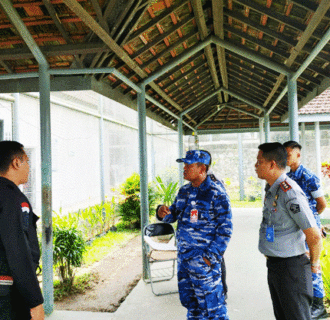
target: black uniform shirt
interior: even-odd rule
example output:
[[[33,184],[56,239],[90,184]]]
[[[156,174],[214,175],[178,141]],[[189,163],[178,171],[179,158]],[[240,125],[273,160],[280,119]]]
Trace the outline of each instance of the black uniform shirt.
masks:
[[[35,307],[43,303],[43,299],[36,274],[36,269],[39,263],[40,255],[40,251],[37,237],[36,224],[38,218],[33,212],[30,203],[26,197],[13,182],[0,176],[0,275],[9,275],[13,277],[14,281],[14,285],[24,299],[27,305],[31,308]]]

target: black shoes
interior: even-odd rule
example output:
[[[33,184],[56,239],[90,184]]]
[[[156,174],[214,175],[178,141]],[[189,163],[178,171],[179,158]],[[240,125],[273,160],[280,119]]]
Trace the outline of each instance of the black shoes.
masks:
[[[313,300],[311,310],[312,319],[326,319],[328,318],[328,314],[324,306],[323,302],[323,298],[319,298],[313,297]]]

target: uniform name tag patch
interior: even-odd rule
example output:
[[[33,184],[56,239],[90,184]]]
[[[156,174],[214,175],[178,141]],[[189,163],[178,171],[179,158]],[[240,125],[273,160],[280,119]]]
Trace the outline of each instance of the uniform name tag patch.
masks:
[[[196,223],[198,220],[198,210],[196,209],[192,209],[190,213],[190,222]]]
[[[296,214],[294,213],[298,213],[300,212],[300,208],[299,204],[291,204],[290,206],[290,210],[292,211],[292,213]]]

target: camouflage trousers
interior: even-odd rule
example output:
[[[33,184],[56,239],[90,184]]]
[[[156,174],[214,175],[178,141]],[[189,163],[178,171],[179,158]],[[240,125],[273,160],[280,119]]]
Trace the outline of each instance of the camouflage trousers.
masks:
[[[229,320],[227,310],[221,277],[221,266],[220,261],[212,265],[212,268],[206,264],[201,255],[194,256],[188,260],[182,260],[179,254],[178,261],[178,282],[180,298],[182,305],[188,309],[187,315],[187,319],[192,320]]]
[[[323,284],[322,273],[312,273],[313,287],[313,297],[319,298],[323,298],[325,295],[324,288]],[[315,219],[318,227],[321,229],[321,225],[320,218],[318,214],[314,214]],[[306,248],[308,249],[307,242],[306,244]]]
[[[322,274],[323,273],[312,273],[313,285],[313,297],[319,298],[323,298],[325,296],[323,283]]]

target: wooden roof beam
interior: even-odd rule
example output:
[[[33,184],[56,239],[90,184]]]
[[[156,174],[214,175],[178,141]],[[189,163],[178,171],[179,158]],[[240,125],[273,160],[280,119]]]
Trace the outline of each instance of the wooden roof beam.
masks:
[[[201,40],[203,41],[208,36],[208,32],[207,28],[204,14],[201,0],[192,0],[191,2],[193,9]],[[211,44],[205,47],[204,50],[208,65],[209,66],[214,85],[215,89],[219,89],[220,85],[213,56],[213,55]],[[218,98],[219,102],[222,103],[222,97],[219,93]]]
[[[305,31],[301,36],[297,44],[291,54],[289,59],[285,63],[286,66],[291,67],[291,66],[311,36],[318,25],[324,17],[326,13],[330,7],[330,0],[322,0],[313,16],[308,25]],[[278,78],[276,83],[272,91],[269,95],[267,99],[264,104],[264,106],[267,106],[274,95],[278,89],[281,83],[284,79],[284,75],[280,75]],[[272,109],[274,108],[274,104],[271,108]]]
[[[126,20],[123,26],[114,38],[114,41],[118,43],[118,40],[124,30],[131,21],[135,15],[138,10],[139,12],[139,6],[142,0],[139,0],[134,7],[130,12],[129,16]],[[122,21],[127,13],[131,7],[132,2],[126,4],[126,6],[119,18],[119,19],[113,27],[109,36],[113,37],[119,25],[119,20]],[[92,61],[91,66],[95,65],[99,67],[103,65],[105,61],[108,57],[107,55],[96,55]],[[136,20],[134,24],[122,41],[121,45],[123,45],[128,36],[133,30],[136,26],[137,22],[142,18],[142,16],[147,9],[146,7],[144,10],[141,10],[140,15]],[[109,14],[112,2],[109,1],[103,15],[105,22]],[[111,66],[116,56],[114,55],[106,62],[105,66],[107,67]],[[101,80],[109,75],[100,75]],[[120,80],[120,84],[122,83]]]
[[[142,47],[142,48],[131,55],[131,58],[134,59],[147,51],[154,46],[163,41],[164,41],[164,39],[170,35],[175,32],[183,26],[192,21],[194,17],[191,15],[190,15],[170,28],[170,29],[161,34],[160,34],[152,41]]]
[[[224,24],[223,15],[223,9],[224,5],[223,0],[212,0],[212,10],[213,18],[214,34],[221,39],[224,39],[224,35],[223,28]],[[226,63],[225,50],[224,48],[217,45],[216,44],[216,49],[222,82],[224,88],[228,89],[228,79]],[[228,101],[228,96],[225,92],[225,101]]]
[[[216,105],[216,110],[212,112],[208,115],[207,115],[203,118],[202,118],[200,122],[196,125],[195,130],[198,130],[198,127],[202,125],[204,123],[211,118],[216,116],[225,106],[226,104],[225,105],[217,106]]]
[[[252,117],[259,119],[262,117],[258,115],[250,112],[243,109],[238,108],[233,106],[230,104],[228,104],[227,107],[231,109],[235,110],[241,113],[243,113]]]
[[[292,2],[298,6],[299,6],[306,9],[307,10],[315,12],[317,10],[318,6],[318,4],[312,1],[308,0],[291,0],[291,2]],[[329,20],[330,18],[330,11],[328,10],[325,15]]]
[[[109,48],[105,47],[104,43],[79,43],[75,44],[68,44],[52,46],[44,46],[40,48],[44,55],[50,57],[50,56],[84,54],[108,52],[110,51]],[[31,52],[28,48],[15,48],[11,49],[0,49],[0,60],[10,60],[25,59],[29,59],[33,58],[33,54]]]
[[[201,57],[200,53],[198,51],[197,53],[191,56],[191,57],[175,67],[168,73],[166,73],[159,77],[155,82],[159,84],[165,80],[178,71],[185,67],[189,64],[195,64],[195,62],[194,62],[196,59]]]
[[[212,98],[216,95],[218,95],[223,89],[221,88],[219,89],[218,89],[209,94],[205,97],[193,105],[194,106],[189,107],[182,112],[181,111],[181,115],[185,115],[199,106],[203,104]]]
[[[298,42],[290,37],[288,37],[283,34],[276,31],[266,26],[264,26],[246,17],[238,11],[234,11],[224,8],[224,13],[225,15],[243,23],[250,26],[251,27],[256,30],[264,33],[273,38],[283,42],[291,46],[295,46]]]
[[[252,76],[244,74],[244,73],[239,70],[236,70],[232,68],[228,68],[230,74],[237,77],[238,78],[254,87],[257,91],[261,91],[260,90],[264,91],[266,90],[270,92],[271,88],[272,90],[273,85],[268,85],[270,84],[263,83],[263,81],[259,79],[254,79]]]
[[[210,121],[211,122],[206,122],[205,125],[210,126],[220,126],[224,124],[236,125],[249,124],[249,125],[253,123],[259,124],[259,120],[253,120],[255,119],[247,120],[243,120],[239,121],[235,120],[227,120],[226,118],[226,120],[222,122],[218,121],[214,122]],[[230,114],[227,115],[227,116],[228,117]]]
[[[120,59],[126,63],[128,67],[135,71],[141,78],[145,78],[149,75],[145,71],[141,69],[139,65],[129,57],[129,56],[109,35],[88,13],[76,0],[62,0],[72,11],[76,13],[89,28],[98,35],[98,36]],[[165,100],[180,111],[183,109],[174,101],[163,92],[154,82],[149,84],[154,91],[155,91]]]
[[[228,67],[230,69],[235,70],[253,78],[256,81],[262,81],[267,83],[271,86],[273,86],[276,80],[277,79],[270,78],[268,74],[264,74],[260,72],[256,69],[254,69],[246,65],[243,65],[239,63],[236,62],[238,61],[231,61]]]
[[[164,50],[158,53],[158,54],[141,65],[141,68],[146,68],[155,62],[163,56],[170,52],[179,46],[181,46],[183,42],[187,41],[189,39],[198,35],[198,31],[197,30],[193,30],[181,38],[177,39],[179,40],[169,46]]]
[[[167,91],[167,93],[171,95],[172,93],[172,98],[176,98],[177,97],[183,92],[189,91],[189,90],[193,89],[196,85],[200,85],[199,83],[211,77],[210,72],[209,74],[209,69],[205,69],[205,71],[199,75],[201,77],[195,79],[191,78],[180,84],[181,85],[177,87],[170,91]],[[179,93],[175,95],[173,94],[178,91],[179,91]]]
[[[0,61],[0,65],[9,73],[13,73],[13,71],[9,65],[5,61],[1,60]]]
[[[223,40],[215,36],[211,36],[212,42],[223,47],[228,50],[235,53],[245,59],[248,59],[253,61],[257,63],[263,67],[261,67],[262,71],[266,67],[273,70],[278,73],[280,73],[286,75],[291,75],[292,71],[288,68],[287,67],[272,60],[250,49],[245,48],[237,45],[225,40]]]
[[[43,2],[50,16],[54,22],[57,28],[60,32],[67,43],[69,44],[73,43],[73,42],[69,35],[66,31],[62,24],[62,23],[57,14],[50,0],[43,0]],[[79,57],[78,54],[74,54],[73,56],[78,67],[82,68],[83,67],[83,63],[81,62]],[[95,1],[97,0],[92,0]]]
[[[49,66],[48,62],[46,58],[42,52],[31,34],[21,19],[15,8],[13,6],[11,0],[1,0],[0,5],[3,9],[4,12],[8,17],[22,38],[33,54],[35,58],[38,62],[38,64],[44,66],[48,68]]]
[[[188,93],[184,95],[182,93],[181,97],[178,97],[176,101],[180,104],[184,104],[184,105],[189,107],[191,105],[197,100],[206,95],[213,93],[214,89],[212,80],[208,83],[202,85],[204,86],[200,86],[197,88],[191,89]]]
[[[279,12],[274,10],[270,8],[264,7],[258,3],[252,2],[248,0],[233,0],[236,2],[241,4],[269,17],[294,29],[299,32],[305,32],[307,26],[289,17],[279,13]],[[322,39],[322,34],[316,33],[314,28],[314,32],[310,35],[318,39]],[[323,13],[323,17],[326,14],[327,10]]]
[[[92,4],[93,7],[99,22],[103,29],[107,31],[109,34],[109,27],[107,23],[105,18],[102,13],[102,9],[101,8],[98,0],[91,0]],[[51,0],[47,0],[45,1],[49,1]],[[44,1],[46,0],[42,0]]]
[[[171,8],[166,8],[162,13],[147,23],[136,31],[132,33],[131,34],[126,43],[128,43],[135,39],[141,35],[149,29],[159,23],[164,19],[174,12],[178,9],[187,4],[190,0],[185,0],[181,2],[177,5],[169,7]]]
[[[277,39],[282,42],[292,47],[296,46],[298,42],[290,37],[288,37],[283,34],[279,32],[277,32],[271,29],[266,26],[261,25],[248,18],[236,11],[232,11],[225,8],[224,7],[224,12],[226,16],[231,17],[243,23],[248,25],[254,29],[258,31],[268,35],[276,40]],[[309,46],[307,44],[303,47],[302,51],[306,52],[307,53],[311,53],[313,49],[313,48]],[[324,54],[321,52],[318,56],[319,58],[324,60],[325,61],[329,62],[329,58],[328,55]],[[228,27],[228,26],[223,27],[227,30],[230,30],[226,28]]]
[[[223,88],[222,87],[222,91],[227,93],[231,96],[234,97],[239,100],[246,103],[251,106],[264,112],[266,111],[266,109],[260,105],[257,104],[253,101],[237,93],[227,89]]]
[[[168,88],[186,77],[192,74],[197,74],[194,72],[198,70],[201,68],[206,65],[206,61],[202,61],[189,69],[185,72],[180,75],[179,77],[175,78],[162,87],[164,90]]]

